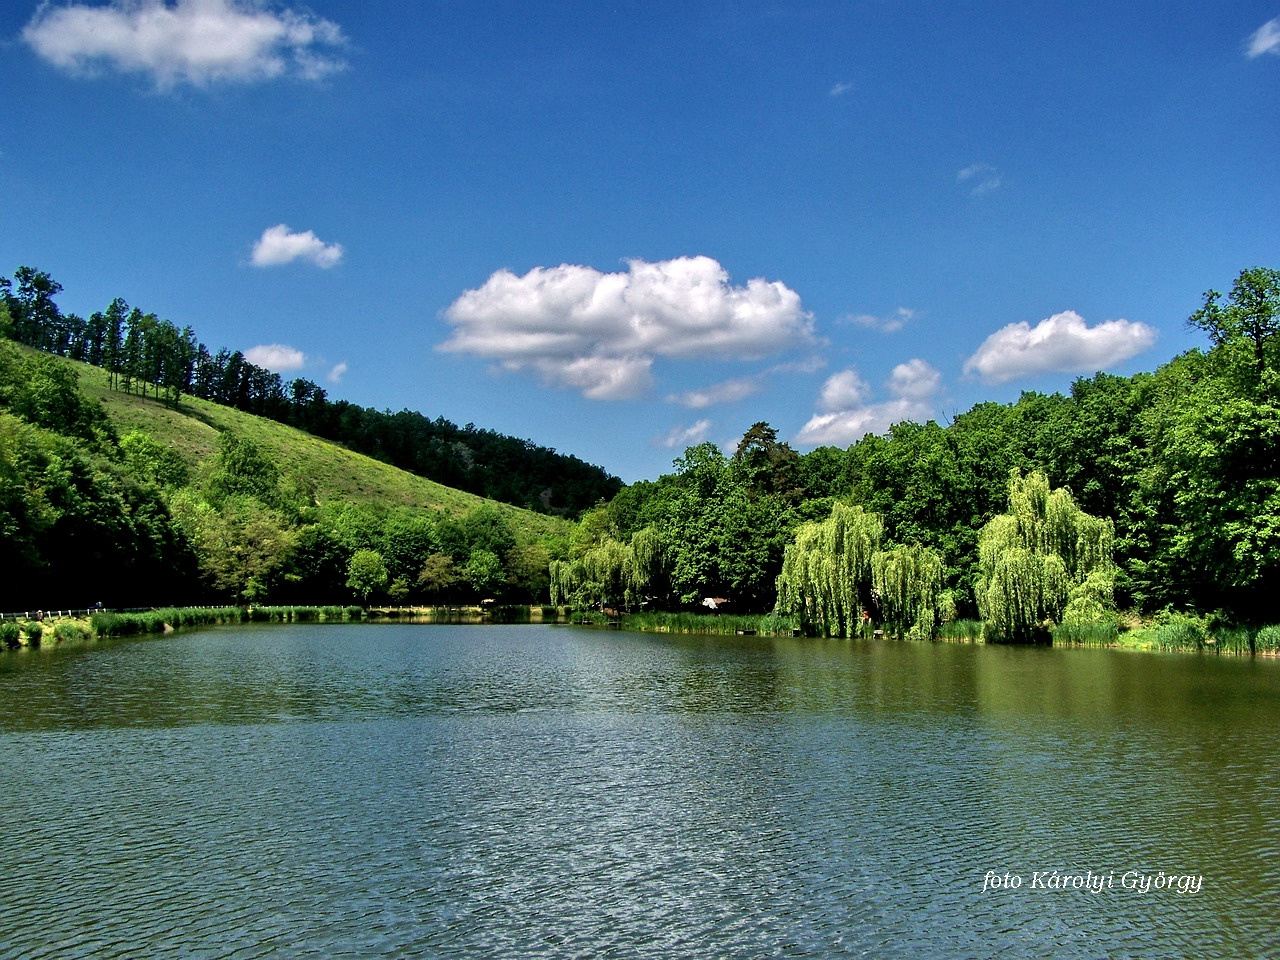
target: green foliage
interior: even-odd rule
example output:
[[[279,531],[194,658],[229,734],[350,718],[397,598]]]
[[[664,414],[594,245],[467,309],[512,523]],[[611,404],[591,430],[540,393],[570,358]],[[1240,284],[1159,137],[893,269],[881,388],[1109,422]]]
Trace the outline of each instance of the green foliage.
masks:
[[[179,488],[188,484],[190,472],[182,458],[175,450],[156,441],[142,431],[132,431],[120,437],[119,447],[124,466],[128,473],[143,482],[169,488]]]
[[[0,645],[10,649],[14,649],[18,647],[20,642],[21,631],[19,625],[13,622],[6,621],[0,623]]]
[[[687,612],[644,611],[622,615],[621,628],[640,632],[723,636],[727,635],[750,634],[765,636],[792,636],[800,630],[794,618],[774,614],[758,615],[715,615]],[[588,622],[599,624],[610,622],[610,618],[602,614],[581,616]]]
[[[67,583],[93,594],[79,598],[85,606],[103,597],[125,604],[152,590],[182,590],[192,571],[190,553],[157,492],[136,485],[120,473],[118,466],[80,441],[60,436],[0,412],[0,541],[3,545],[6,576],[0,580],[0,607],[12,608],[64,602]]]
[[[935,635],[943,607],[942,588],[943,563],[935,551],[913,544],[875,553],[872,558],[873,576],[873,593],[880,610],[885,629],[894,635],[907,640],[928,640]]]
[[[277,506],[279,502],[280,470],[259,444],[246,437],[231,433],[222,433],[218,439],[218,451],[205,485],[208,501],[216,505],[234,497],[250,497],[266,505]]]
[[[978,609],[987,626],[986,637],[990,642],[1032,642],[1049,640],[1052,627],[1060,622],[1092,622],[1107,612],[1111,603],[1114,579],[1112,556],[1113,526],[1109,520],[1092,517],[1080,510],[1067,489],[1050,490],[1048,478],[1038,472],[1024,478],[1015,470],[1009,482],[1009,512],[990,520],[979,536],[980,575],[977,586]]]
[[[794,541],[786,549],[777,583],[779,613],[797,617],[805,629],[817,631],[826,636],[853,636],[863,614],[872,604],[874,558],[883,535],[883,523],[878,516],[868,513],[861,507],[836,503],[827,521],[803,523],[796,531]]]
[[[492,551],[482,548],[478,548],[472,551],[462,571],[463,577],[480,598],[492,598],[494,594],[500,591],[505,581],[505,573],[501,559]]]
[[[32,647],[37,647],[41,645],[44,630],[43,623],[33,620],[25,623],[23,627],[23,632],[25,633],[28,645]]]
[[[418,575],[419,585],[428,598],[437,602],[446,600],[455,586],[463,580],[451,556],[443,553],[433,553],[426,558]]]
[[[983,624],[980,620],[963,619],[942,622],[938,627],[936,634],[937,640],[978,642],[983,639]]]
[[[1219,381],[1202,384],[1169,433],[1167,482],[1176,528],[1168,542],[1171,564],[1193,572],[1206,582],[1199,592],[1206,603],[1254,592],[1280,577],[1280,471],[1280,405],[1230,395]],[[1213,588],[1225,588],[1228,592],[1214,597]]]
[[[298,534],[280,514],[252,498],[244,496],[227,496],[218,507],[204,500],[189,487],[171,494],[169,501],[175,523],[196,549],[203,579],[217,593],[229,599],[251,602],[266,598],[277,579],[281,578]]]
[[[60,643],[72,643],[79,642],[89,639],[91,635],[89,629],[77,622],[70,620],[62,620],[53,625],[53,633],[56,641]]]
[[[1202,649],[1209,638],[1207,627],[1203,618],[1180,612],[1166,612],[1158,616],[1154,633],[1154,643],[1158,649],[1169,651]]]
[[[384,589],[388,582],[388,572],[382,556],[378,551],[367,549],[359,549],[352,555],[348,565],[346,586],[354,590],[366,605],[371,595]]]
[[[1204,330],[1216,346],[1227,354],[1230,360],[1247,367],[1247,386],[1263,396],[1273,392],[1274,385],[1267,376],[1268,369],[1276,366],[1277,345],[1280,341],[1280,271],[1254,266],[1241,272],[1234,283],[1225,305],[1220,302],[1222,296],[1214,289],[1205,293],[1203,306],[1189,317],[1189,325]]]
[[[1270,625],[1262,628],[1258,631],[1254,639],[1254,647],[1256,652],[1273,654],[1280,653],[1280,625]]]
[[[113,439],[110,425],[102,405],[80,394],[77,372],[68,365],[47,354],[22,352],[10,343],[0,343],[0,405],[27,422],[66,436],[89,441],[96,447]]]
[[[1057,625],[1052,630],[1052,642],[1056,645],[1100,646],[1112,646],[1117,642],[1119,635],[1118,626],[1114,619],[1094,622],[1068,622]]]

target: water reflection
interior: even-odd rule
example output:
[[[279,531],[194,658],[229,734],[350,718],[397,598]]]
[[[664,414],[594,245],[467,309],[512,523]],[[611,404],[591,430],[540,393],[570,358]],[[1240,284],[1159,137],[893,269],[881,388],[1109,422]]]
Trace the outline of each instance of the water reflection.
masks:
[[[1272,911],[1280,898],[1280,794],[1275,771],[1280,663],[942,645],[641,636],[560,628],[317,625],[218,629],[162,640],[0,659],[0,780],[19,815],[7,820],[0,869],[7,895],[0,936],[16,956],[147,956],[325,957],[800,956],[1249,956],[1279,948]],[[1206,878],[1198,896],[982,891],[983,872],[1124,870],[1197,872]]]

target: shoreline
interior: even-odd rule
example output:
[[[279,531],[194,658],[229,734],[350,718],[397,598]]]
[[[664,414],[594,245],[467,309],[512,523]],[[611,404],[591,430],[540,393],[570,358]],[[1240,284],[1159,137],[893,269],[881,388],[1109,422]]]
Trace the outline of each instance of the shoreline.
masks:
[[[658,634],[805,638],[794,618],[774,615],[725,615],[694,613],[605,613],[546,605],[328,605],[324,606],[278,605],[158,608],[135,611],[37,611],[44,619],[8,613],[0,621],[0,648],[11,651],[70,647],[126,637],[169,634],[184,628],[242,623],[330,623],[505,624],[532,623],[563,624]],[[1044,646],[1087,649],[1112,649],[1148,653],[1189,653],[1280,658],[1280,627],[1208,627],[1194,618],[1176,614],[1168,623],[1155,622],[1119,631],[1099,631],[1097,640],[1056,638]],[[945,631],[927,641],[907,641],[869,629],[856,639],[887,641],[985,644],[979,623],[968,620],[960,631]]]

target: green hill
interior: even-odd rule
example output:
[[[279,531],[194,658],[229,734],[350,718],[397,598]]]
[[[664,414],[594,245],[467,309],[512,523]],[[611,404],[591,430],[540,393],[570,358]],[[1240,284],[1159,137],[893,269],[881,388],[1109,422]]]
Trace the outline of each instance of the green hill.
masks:
[[[571,526],[567,521],[490,500],[431,481],[288,426],[198,398],[183,396],[175,409],[156,399],[110,388],[106,370],[80,362],[58,358],[78,372],[80,388],[85,395],[100,400],[119,435],[139,430],[177,453],[194,473],[217,452],[217,436],[224,431],[249,439],[271,455],[283,475],[304,478],[312,484],[319,504],[337,501],[386,507],[411,507],[460,517],[484,503],[493,506],[527,539],[536,540],[567,533]]]
[[[0,610],[78,607],[101,601],[110,607],[234,601],[328,604],[353,602],[455,603],[490,598],[513,603],[537,603],[547,599],[549,562],[563,554],[572,526],[568,521],[447,487],[289,426],[204,400],[186,397],[173,404],[112,388],[103,369],[5,341],[0,343],[0,543],[7,576],[0,579]]]

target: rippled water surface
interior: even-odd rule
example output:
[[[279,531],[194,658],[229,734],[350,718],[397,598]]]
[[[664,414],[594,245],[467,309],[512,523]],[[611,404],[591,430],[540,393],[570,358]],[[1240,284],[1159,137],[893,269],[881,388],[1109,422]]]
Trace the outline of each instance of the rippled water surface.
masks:
[[[0,956],[7,958],[506,957],[1262,957],[1280,953],[1280,663],[1242,659],[916,644],[669,638],[563,628],[317,625],[218,629],[86,650],[0,654]],[[1056,889],[1063,877],[1083,877],[1103,889]],[[1199,878],[1199,890],[1165,886],[1167,876]],[[1011,883],[984,890],[988,870]]]

